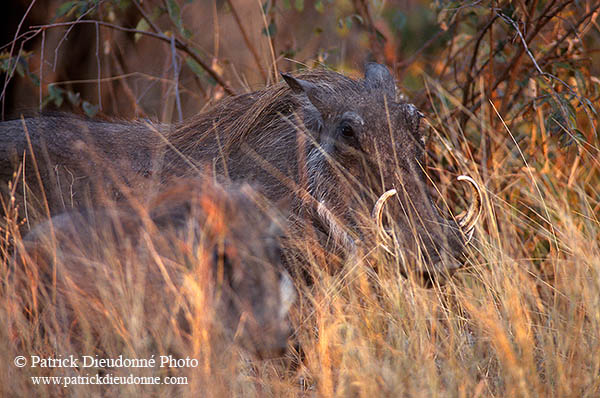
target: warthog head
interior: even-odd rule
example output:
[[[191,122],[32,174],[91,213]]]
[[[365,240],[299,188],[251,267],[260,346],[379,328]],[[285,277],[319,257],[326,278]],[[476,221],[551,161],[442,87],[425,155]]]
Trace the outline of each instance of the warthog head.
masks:
[[[209,260],[219,299],[217,303],[217,315],[226,327],[225,333],[232,333],[231,337],[246,348],[262,356],[282,353],[287,347],[287,340],[291,333],[288,312],[296,297],[295,288],[291,278],[283,266],[283,255],[279,240],[283,232],[283,222],[256,191],[246,184],[240,187],[225,189],[196,181],[188,181],[183,184],[177,184],[158,197],[157,203],[153,205],[152,219],[162,233],[175,226],[179,241],[189,240],[189,231],[196,230],[194,239],[202,238],[193,245],[203,248],[205,258]],[[202,191],[202,195],[190,200],[190,193]]]
[[[34,268],[43,281],[50,282],[55,271],[58,299],[57,309],[74,307],[62,315],[64,325],[74,324],[73,314],[105,313],[104,308],[121,308],[126,313],[130,310],[120,296],[129,290],[134,295],[142,294],[147,320],[155,327],[163,321],[165,329],[172,318],[176,316],[180,330],[193,335],[196,325],[211,325],[216,336],[223,336],[261,357],[280,355],[287,347],[287,340],[291,333],[288,312],[296,297],[295,289],[289,275],[283,268],[279,236],[281,232],[277,218],[261,206],[257,194],[248,186],[225,189],[196,181],[186,181],[173,184],[146,207],[133,206],[136,210],[117,208],[64,213],[36,226],[24,239],[27,256],[23,266]],[[87,318],[81,322],[104,325],[106,321],[101,318],[95,322]],[[87,306],[92,307],[107,300],[114,301],[88,311]]]
[[[471,235],[480,210],[479,190],[473,180],[467,177],[460,178],[472,184],[475,194],[474,205],[464,216],[448,219],[442,216],[431,197],[425,172],[425,139],[420,127],[420,122],[423,116],[414,105],[398,99],[394,79],[385,66],[371,63],[367,65],[363,80],[354,80],[332,72],[320,80],[299,78],[283,74],[285,81],[303,105],[297,112],[313,144],[306,157],[307,190],[316,201],[314,208],[322,229],[346,246],[353,247],[358,236],[351,231],[366,225],[357,214],[372,213],[377,222],[380,241],[389,252],[393,251],[394,238],[400,248],[397,252],[410,264],[424,264],[425,268],[416,270],[430,276],[457,268],[462,264],[460,256]]]

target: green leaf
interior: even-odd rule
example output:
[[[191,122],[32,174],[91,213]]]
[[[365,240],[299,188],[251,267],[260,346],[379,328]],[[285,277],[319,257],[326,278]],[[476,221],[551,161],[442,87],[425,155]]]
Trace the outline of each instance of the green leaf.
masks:
[[[405,14],[399,10],[395,10],[391,18],[391,24],[393,28],[397,31],[404,29],[407,23],[407,18]]]
[[[280,52],[281,55],[285,58],[292,58],[297,54],[296,50],[292,49],[288,49]]]
[[[348,29],[351,29],[353,24],[352,16],[349,16],[345,18],[345,24]]]
[[[316,0],[314,4],[314,7],[317,12],[322,13],[324,12],[324,5],[323,0]]]
[[[35,73],[29,72],[28,75],[32,82],[36,87],[39,87],[40,85],[40,80],[38,76]]]
[[[99,105],[94,105],[90,103],[87,101],[83,101],[82,108],[88,117],[94,117],[97,113],[99,109]]]
[[[96,5],[90,4],[92,3],[88,4],[86,1],[82,0],[80,0],[76,9],[76,15],[78,18],[80,17],[88,11],[89,9],[94,7]]]
[[[64,97],[63,97],[65,90],[57,86],[53,85],[49,85],[48,89],[49,91],[49,96],[48,101],[50,101],[54,102],[55,106],[58,108],[60,108],[64,100]]]
[[[273,21],[269,24],[268,28],[263,28],[262,30],[262,34],[267,36],[272,37],[277,33],[277,29],[276,25],[274,21]]]
[[[140,31],[144,31],[144,32],[149,30],[150,26],[146,19],[145,18],[141,18],[137,24],[135,29]],[[134,38],[134,42],[138,42],[142,35],[141,33],[135,33]]]
[[[77,1],[70,1],[63,3],[57,10],[55,16],[57,19],[62,17],[70,13],[73,8],[80,3]]]
[[[192,32],[185,28],[183,28],[182,27],[181,32],[184,37],[184,38],[189,39],[192,37]]]
[[[79,105],[81,101],[80,97],[80,93],[75,93],[71,91],[68,91],[67,93],[67,97],[70,103],[74,105],[75,106],[79,106]]]
[[[295,9],[300,12],[302,12],[304,8],[304,0],[295,0],[294,5]]]
[[[17,58],[16,70],[17,74],[21,77],[23,77],[25,76],[25,72],[29,70],[26,60],[20,57]]]
[[[117,6],[120,10],[124,10],[130,6],[131,4],[130,0],[117,0],[116,2]]]
[[[187,57],[186,59],[186,63],[191,70],[200,78],[203,78],[206,73],[204,69],[192,58],[191,57]]]
[[[262,10],[264,14],[268,14],[269,13],[270,5],[270,1],[268,0],[262,4]]]
[[[577,83],[580,93],[583,93],[587,91],[587,87],[586,80],[583,75],[579,69],[576,69],[574,72]]]
[[[168,13],[171,19],[176,26],[181,30],[182,28],[182,24],[181,11],[179,6],[175,0],[168,0],[166,1]]]
[[[570,71],[574,71],[576,69],[571,64],[564,62],[558,62],[553,65],[557,68],[562,68],[566,69]]]

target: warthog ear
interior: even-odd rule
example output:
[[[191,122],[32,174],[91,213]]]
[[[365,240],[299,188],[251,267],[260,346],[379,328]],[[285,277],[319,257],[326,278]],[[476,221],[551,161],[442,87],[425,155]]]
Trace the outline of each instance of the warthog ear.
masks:
[[[396,92],[395,82],[394,78],[386,66],[376,63],[367,63],[365,67],[365,76],[364,80],[368,89],[379,89],[384,90],[391,100],[395,100],[396,95],[395,90]]]
[[[304,124],[312,134],[314,134],[316,139],[318,139],[323,125],[323,110],[327,109],[325,100],[326,96],[322,87],[320,87],[314,83],[301,79],[285,73],[281,73],[281,75],[293,93],[305,97],[305,98],[311,106],[304,107]]]
[[[316,107],[319,108],[320,101],[319,96],[320,88],[315,84],[311,82],[301,79],[299,79],[289,74],[280,73],[284,80],[293,92],[297,94],[305,94],[310,102]]]
[[[289,74],[285,73],[281,73],[281,75],[284,80],[293,91],[298,94],[302,93],[306,93],[308,95],[309,92],[317,90],[317,86],[313,83],[309,82],[305,80],[299,79]]]

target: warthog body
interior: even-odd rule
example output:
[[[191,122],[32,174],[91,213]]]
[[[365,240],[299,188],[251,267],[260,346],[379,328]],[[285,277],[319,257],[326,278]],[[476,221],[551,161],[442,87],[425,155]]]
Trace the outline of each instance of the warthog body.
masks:
[[[226,190],[206,184],[201,188],[199,182],[178,182],[154,201],[149,208],[138,208],[137,213],[125,212],[118,208],[63,213],[35,227],[24,239],[24,251],[17,250],[20,262],[32,274],[36,274],[48,299],[43,302],[52,302],[52,285],[56,283],[56,304],[53,308],[65,328],[97,321],[97,327],[106,327],[106,314],[114,307],[126,315],[136,307],[130,308],[132,299],[140,305],[135,316],[146,316],[145,323],[150,330],[170,327],[170,319],[178,319],[178,330],[192,335],[196,325],[213,324],[219,331],[231,336],[244,347],[263,356],[279,355],[285,350],[291,330],[287,313],[296,296],[292,280],[282,266],[278,220],[259,208],[257,195],[247,186]]]
[[[225,99],[181,125],[170,127],[145,123],[105,123],[62,117],[29,119],[25,121],[40,168],[42,184],[46,190],[51,212],[84,200],[98,183],[104,187],[113,177],[105,175],[112,167],[128,186],[143,185],[145,179],[153,177],[165,183],[174,175],[194,175],[207,169],[216,174],[221,181],[253,181],[263,187],[266,196],[291,210],[290,214],[304,226],[312,225],[325,242],[333,240],[349,248],[370,233],[364,215],[369,213],[380,196],[392,188],[398,193],[386,204],[388,227],[393,227],[407,262],[427,265],[426,273],[441,272],[459,267],[461,254],[473,227],[477,212],[471,211],[467,220],[447,219],[440,214],[430,196],[424,169],[424,139],[420,127],[421,113],[411,104],[398,100],[393,77],[385,67],[377,64],[367,64],[364,79],[355,80],[328,70],[311,71],[297,77],[284,75],[285,82],[251,93]],[[12,159],[13,164],[0,163],[0,172],[5,180],[11,176],[16,164],[28,150],[22,120],[0,124],[1,142],[0,159]],[[25,173],[30,186],[36,188],[37,182],[30,163]],[[109,193],[119,195],[119,189],[113,181]]]

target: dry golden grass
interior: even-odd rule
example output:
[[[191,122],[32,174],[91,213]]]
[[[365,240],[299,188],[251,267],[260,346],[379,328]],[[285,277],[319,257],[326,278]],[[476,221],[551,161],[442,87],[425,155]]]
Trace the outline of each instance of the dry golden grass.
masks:
[[[99,296],[90,301],[83,290],[69,292],[80,328],[76,330],[57,321],[56,289],[41,285],[33,264],[17,266],[11,260],[12,247],[20,245],[21,214],[7,201],[7,228],[0,231],[0,397],[189,397],[562,397],[600,397],[600,152],[597,115],[587,115],[570,90],[598,105],[597,3],[566,1],[439,3],[442,13],[431,16],[441,27],[434,37],[424,29],[384,31],[389,43],[378,52],[390,65],[396,63],[410,98],[429,108],[430,158],[427,170],[440,193],[439,205],[462,203],[452,183],[458,174],[469,174],[484,186],[484,212],[469,250],[467,266],[442,286],[427,289],[401,275],[401,261],[375,252],[333,274],[326,273],[310,247],[305,249],[310,273],[317,276],[312,287],[296,280],[299,297],[291,313],[295,334],[285,358],[257,360],[221,335],[218,314],[213,313],[202,284],[189,283],[190,311],[195,315],[191,336],[182,336],[167,302],[150,315],[141,304],[148,293],[147,285],[109,274],[97,276]],[[194,34],[193,40],[217,73],[243,90],[273,80],[276,68],[289,69],[324,62],[352,72],[374,48],[365,30],[356,30],[345,39],[333,34],[340,21],[336,12],[295,14],[275,20],[275,1],[226,2],[247,18],[242,25],[221,9],[221,23],[212,2],[181,2]],[[159,47],[153,38],[132,39],[101,28],[106,57],[101,77],[97,47],[92,44],[85,62],[94,67],[84,80],[55,81],[48,54],[31,63],[33,71],[40,69],[41,87],[20,85],[15,91],[23,103],[36,107],[52,86],[64,88],[94,103],[111,102],[104,112],[121,116],[160,114],[163,121],[176,120],[174,87],[181,89],[185,114],[197,114],[199,105],[223,95],[223,89],[209,80],[205,71],[184,70],[177,87],[171,68],[172,46]],[[148,359],[166,355],[198,359],[198,367],[108,369],[100,374],[187,377],[187,385],[72,385],[34,384],[32,376],[95,376],[98,368],[17,368],[12,361],[18,356],[66,357],[70,355]],[[550,98],[564,109],[567,101],[585,138],[572,141],[576,150],[559,148],[557,135],[569,136],[574,128],[558,126],[566,117],[548,125],[564,129],[553,137],[545,124],[561,113],[552,112]],[[421,3],[430,11],[431,2],[387,2],[373,2],[408,13],[409,22],[425,23],[404,4]],[[54,53],[65,33],[48,28],[46,54]],[[271,63],[272,49],[282,50],[290,42],[299,62],[287,60],[287,50]],[[118,268],[128,260],[120,253],[107,253],[108,266]],[[139,276],[156,263],[133,261],[130,272]],[[281,33],[272,37],[261,32],[268,19],[277,22]],[[159,27],[172,38],[179,34],[165,15]],[[531,60],[546,73],[555,73],[571,86],[567,87],[538,73]],[[433,42],[431,56],[403,46],[419,46]],[[518,32],[527,37],[538,28],[539,38],[529,38],[526,56]],[[315,2],[347,10],[351,1]],[[237,32],[244,26],[253,34],[245,46]],[[166,2],[139,1],[149,12]],[[70,66],[77,56],[67,52],[58,61]],[[421,91],[422,67],[436,78],[425,80],[425,89]],[[514,132],[505,126],[501,117],[513,117]],[[156,60],[163,62],[163,74],[155,77]],[[500,11],[515,19],[489,19]],[[327,30],[319,37],[312,31],[322,25]],[[98,19],[111,12],[108,6],[100,11]],[[267,16],[261,3],[273,5]],[[467,28],[451,30],[463,20]],[[383,16],[373,15],[380,29]],[[71,108],[81,112],[79,99]],[[452,40],[442,37],[449,27]],[[181,52],[186,61],[193,51]],[[88,84],[72,88],[72,81]],[[469,25],[476,12],[477,24]]]
[[[596,148],[587,146],[588,154],[574,171],[565,154],[558,153],[554,159],[544,159],[542,155],[527,158],[534,164],[524,163],[526,148],[517,148],[508,131],[495,131],[495,137],[503,137],[505,144],[493,155],[497,163],[490,169],[485,191],[484,214],[472,245],[467,269],[456,274],[445,286],[426,289],[400,275],[400,261],[371,255],[362,262],[347,264],[341,272],[331,275],[321,272],[322,264],[309,264],[320,277],[309,287],[297,282],[300,298],[292,312],[296,343],[302,354],[292,348],[286,357],[273,360],[256,360],[218,336],[210,322],[210,307],[200,303],[196,308],[205,319],[194,326],[190,339],[183,338],[175,322],[156,323],[171,316],[150,317],[138,303],[146,293],[143,285],[100,275],[96,284],[107,287],[106,294],[93,303],[86,302],[78,313],[78,321],[93,324],[78,335],[56,323],[51,314],[40,318],[36,312],[25,311],[35,306],[52,306],[53,292],[50,287],[44,296],[33,296],[39,280],[27,273],[27,267],[13,268],[6,259],[2,266],[2,289],[0,297],[1,343],[0,383],[4,396],[178,396],[226,397],[231,396],[299,396],[532,397],[591,397],[600,395],[600,223],[598,217],[600,176]],[[34,385],[31,376],[76,376],[97,373],[95,368],[68,369],[16,368],[12,360],[18,356],[96,355],[103,357],[151,358],[172,353],[178,358],[197,358],[198,367],[109,369],[105,372],[119,375],[187,377],[187,385],[68,386]],[[433,153],[457,163],[463,170],[478,169],[464,156],[448,153],[443,138],[455,133],[451,124],[434,138]],[[19,240],[15,221],[7,238]],[[432,125],[445,114],[443,109],[430,120]],[[18,278],[26,282],[24,287],[13,282]]]

